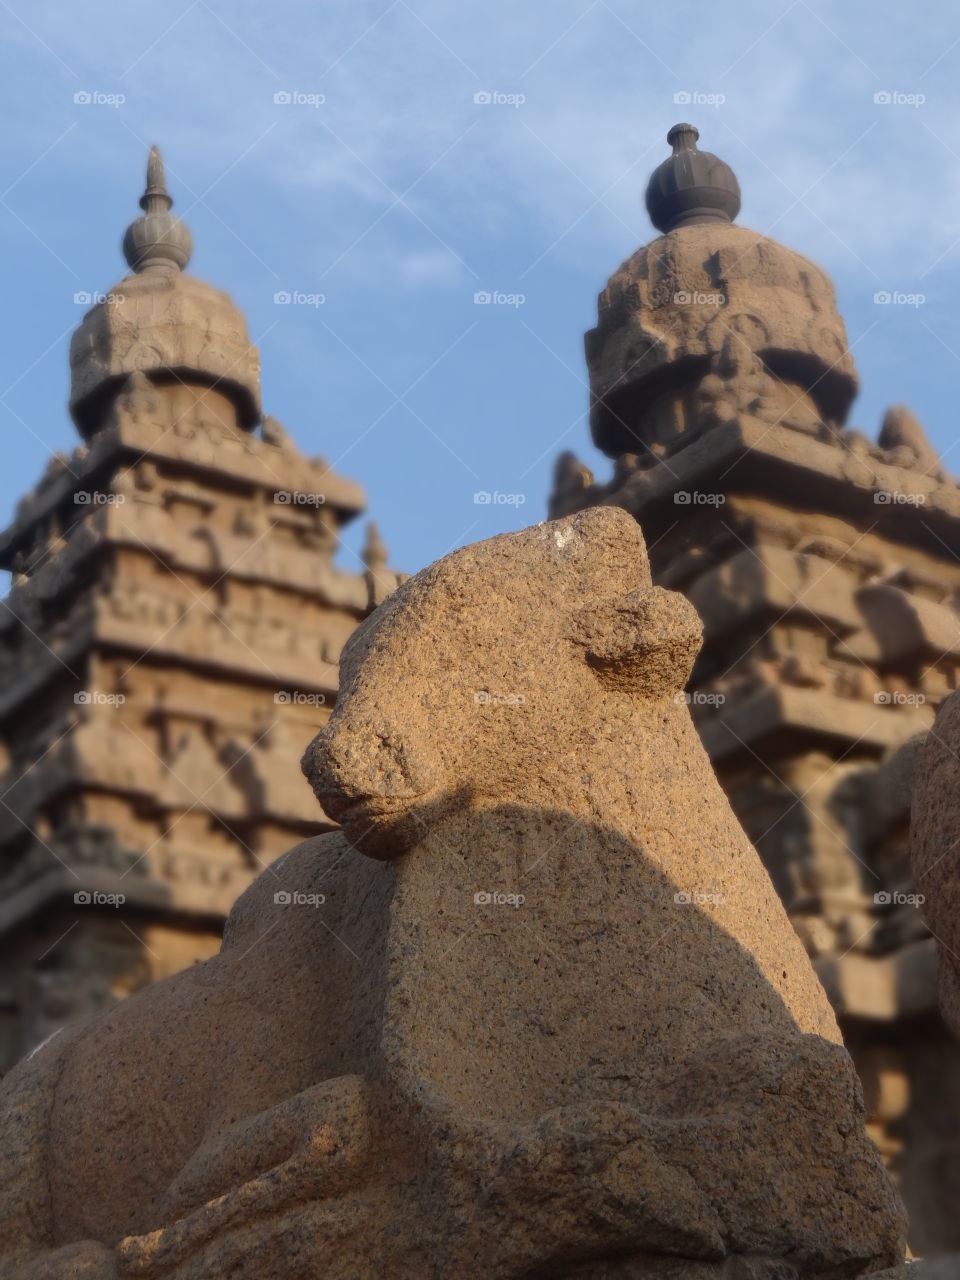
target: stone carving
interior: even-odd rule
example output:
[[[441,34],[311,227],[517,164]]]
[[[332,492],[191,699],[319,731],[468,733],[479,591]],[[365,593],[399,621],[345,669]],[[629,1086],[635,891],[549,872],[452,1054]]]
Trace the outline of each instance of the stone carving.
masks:
[[[56,1037],[7,1077],[1,1095],[3,1273],[19,1280],[62,1276],[248,1280],[433,1276],[794,1280],[858,1275],[902,1260],[903,1217],[878,1155],[863,1132],[860,1090],[828,1003],[767,876],[718,787],[680,694],[700,646],[700,621],[684,597],[653,586],[640,529],[627,514],[608,507],[466,548],[426,569],[395,592],[345,645],[337,709],[304,756],[304,771],[343,830],[301,844],[262,875],[233,908],[219,955]]]
[[[955,1254],[950,1256],[932,1260],[910,1263],[887,1270],[870,1278],[870,1280],[955,1280],[960,1273],[960,1255]]]
[[[918,470],[942,478],[944,474],[937,454],[930,444],[922,426],[908,407],[903,405],[893,405],[886,411],[878,438],[878,444],[885,450],[905,450],[905,455],[899,465]]]
[[[954,693],[943,705],[925,742],[919,764],[913,802],[911,833],[911,848],[916,891],[924,896],[923,911],[939,944],[940,1001],[944,1016],[955,1032],[960,1036],[960,761],[957,754],[960,747],[960,695]]]
[[[123,894],[138,907],[129,940],[144,938],[135,983],[211,953],[231,903],[256,873],[294,842],[330,825],[305,789],[289,784],[291,769],[334,702],[339,648],[358,622],[398,584],[381,542],[375,576],[334,566],[341,528],[366,506],[358,485],[299,453],[279,422],[268,417],[259,433],[259,355],[247,338],[244,320],[226,295],[183,273],[190,252],[190,233],[171,213],[158,152],[150,155],[143,211],[124,243],[131,274],[87,313],[72,343],[71,409],[86,445],[53,459],[0,538],[0,565],[17,570],[0,618],[0,698],[9,757],[0,761],[0,789],[9,799],[0,812],[0,933],[4,940],[0,985],[15,992],[30,987],[36,965],[56,962],[61,934],[93,941],[116,920],[116,907],[78,909],[72,895],[84,889]],[[44,1020],[31,1017],[29,1000],[14,999],[0,1039],[0,1072],[33,1047]],[[221,743],[235,744],[240,759],[230,773]],[[122,849],[126,867],[110,854]]]
[[[553,472],[553,490],[563,504],[577,505],[583,493],[593,484],[594,478],[593,473],[582,463],[578,460],[572,451],[566,450],[557,456]]]
[[[736,212],[738,184],[724,164],[692,149],[692,125],[671,130],[675,151],[658,171],[647,199],[660,234],[619,267],[599,296],[597,326],[586,335],[593,441],[613,459],[612,477],[593,480],[569,453],[559,458],[548,513],[557,518],[600,503],[619,505],[638,519],[650,550],[654,583],[684,592],[702,616],[706,638],[687,690],[691,712],[732,806],[760,853],[839,1013],[844,1036],[864,1079],[872,1130],[900,1185],[911,1217],[911,1244],[919,1254],[960,1248],[955,1188],[960,1184],[960,1049],[938,1017],[933,942],[917,908],[907,855],[910,791],[895,777],[899,752],[929,728],[938,705],[960,682],[960,486],[945,472],[912,412],[900,405],[888,410],[877,439],[844,425],[858,379],[830,282],[820,269],[784,246],[728,221]]]
[[[810,424],[842,422],[857,390],[856,373],[829,279],[814,264],[769,239],[726,220],[736,200],[721,217],[676,223],[669,232],[637,251],[611,278],[598,299],[598,324],[584,338],[591,389],[591,429],[596,445],[611,456],[646,452],[656,444],[672,444],[741,411],[770,410],[772,418],[788,416]],[[712,187],[695,201],[688,190],[687,199],[700,208],[717,198]]]

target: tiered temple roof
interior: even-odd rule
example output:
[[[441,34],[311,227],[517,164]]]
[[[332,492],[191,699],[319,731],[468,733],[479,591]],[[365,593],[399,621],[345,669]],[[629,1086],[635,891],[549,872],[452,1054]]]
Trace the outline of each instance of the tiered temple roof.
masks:
[[[599,503],[625,506],[643,527],[656,583],[685,592],[702,616],[706,639],[687,694],[702,737],[737,814],[763,858],[831,996],[865,1085],[875,1136],[902,1180],[918,1251],[960,1247],[960,1231],[945,1169],[960,1169],[960,1052],[937,1015],[934,945],[916,907],[907,847],[912,770],[918,741],[960,673],[960,485],[944,471],[915,417],[901,405],[888,410],[877,440],[845,426],[858,378],[830,281],[816,265],[766,237],[735,224],[740,186],[726,164],[696,149],[697,130],[684,124],[670,131],[674,152],[652,177],[646,204],[661,235],[624,262],[599,296],[597,326],[586,335],[593,440],[613,461],[613,479],[602,484],[569,452],[557,460],[551,516]]]
[[[278,421],[261,415],[259,357],[241,314],[224,293],[184,273],[193,243],[183,223],[172,215],[160,155],[151,151],[142,216],[128,230],[123,247],[132,272],[88,311],[72,339],[70,410],[83,442],[69,456],[58,454],[0,537],[0,565],[12,572],[12,587],[0,613],[0,922],[5,959],[0,971],[3,1058],[9,1064],[63,1022],[217,949],[221,922],[241,890],[271,861],[296,841],[329,825],[298,771],[299,756],[336,699],[339,651],[359,621],[398,583],[373,528],[364,564],[350,572],[334,564],[341,527],[363,512],[361,487],[300,454]]]

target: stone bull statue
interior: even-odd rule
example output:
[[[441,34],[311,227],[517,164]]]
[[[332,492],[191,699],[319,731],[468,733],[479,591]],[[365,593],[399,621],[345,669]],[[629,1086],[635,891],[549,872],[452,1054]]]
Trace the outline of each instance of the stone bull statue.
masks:
[[[55,1037],[8,1076],[0,1094],[2,1276],[204,1280],[624,1277],[744,1280],[853,1277],[902,1260],[904,1226],[898,1201],[864,1129],[860,1088],[828,1004],[766,874],[716,782],[681,695],[701,640],[699,618],[683,597],[653,587],[640,529],[626,513],[606,507],[459,550],[406,582],[356,632],[344,650],[338,706],[303,761],[321,803],[343,828],[297,846],[261,875],[232,909],[220,954]]]

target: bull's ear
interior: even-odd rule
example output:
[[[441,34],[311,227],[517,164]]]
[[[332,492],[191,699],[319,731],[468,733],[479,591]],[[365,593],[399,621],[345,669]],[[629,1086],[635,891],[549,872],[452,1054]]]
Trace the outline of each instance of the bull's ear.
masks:
[[[584,606],[576,618],[575,639],[585,650],[586,661],[606,684],[624,691],[654,697],[677,693],[685,687],[702,642],[702,625],[696,610],[682,595],[655,586],[620,597]]]

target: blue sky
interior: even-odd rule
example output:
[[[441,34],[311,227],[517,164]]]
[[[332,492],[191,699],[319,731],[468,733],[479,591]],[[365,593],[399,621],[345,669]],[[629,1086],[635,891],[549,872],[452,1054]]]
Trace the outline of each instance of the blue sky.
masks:
[[[413,571],[457,545],[543,519],[553,457],[571,447],[604,478],[611,467],[589,444],[582,334],[593,323],[597,293],[619,263],[653,235],[641,201],[649,171],[666,155],[665,132],[679,118],[698,124],[702,144],[732,164],[743,188],[742,223],[773,235],[823,265],[835,283],[863,386],[849,421],[875,436],[886,404],[907,401],[956,470],[953,387],[960,372],[960,336],[953,318],[960,281],[960,9],[940,1],[918,9],[884,0],[642,4],[621,0],[561,0],[520,6],[513,1],[367,0],[319,4],[173,0],[169,6],[1,0],[0,31],[5,52],[0,220],[6,319],[0,353],[0,420],[6,455],[0,478],[0,521],[39,476],[50,453],[78,442],[67,412],[69,335],[83,314],[74,293],[109,289],[125,274],[119,239],[138,208],[148,144],[163,147],[171,193],[195,236],[192,271],[231,292],[261,350],[265,409],[282,420],[304,452],[322,455],[363,485],[396,567]],[[924,295],[922,306],[875,306],[878,290]],[[523,505],[477,506],[478,489],[524,495]],[[524,296],[523,305],[475,306],[480,289]],[[323,306],[274,304],[278,291],[325,295]],[[346,537],[341,563],[352,567],[364,532],[358,523]],[[699,104],[676,106],[676,94],[702,95]],[[477,105],[483,91],[505,100]],[[883,91],[902,100],[877,105]]]

